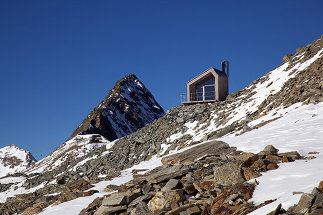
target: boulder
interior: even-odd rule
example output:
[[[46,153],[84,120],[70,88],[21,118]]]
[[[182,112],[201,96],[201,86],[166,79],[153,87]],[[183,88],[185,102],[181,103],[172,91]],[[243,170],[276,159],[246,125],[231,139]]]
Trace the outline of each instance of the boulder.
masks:
[[[276,155],[268,155],[264,160],[268,161],[272,163],[280,163],[282,160],[282,158]]]
[[[149,193],[152,189],[152,186],[149,184],[144,184],[141,188],[143,194],[145,195]]]
[[[189,170],[187,166],[181,165],[174,165],[176,166],[158,168],[151,172],[149,172],[141,177],[145,180],[150,184],[157,183],[168,180],[172,178],[178,177],[186,174],[188,171]]]
[[[215,181],[212,179],[208,179],[210,180],[201,180],[200,182],[200,186],[202,189],[209,190],[213,190],[215,187]]]
[[[152,213],[160,212],[167,209],[170,209],[171,204],[174,203],[179,203],[183,201],[183,190],[179,189],[175,190],[173,190],[165,192],[161,191],[156,193],[156,194],[148,203],[148,207]]]
[[[170,179],[166,184],[161,190],[162,191],[168,191],[173,189],[177,187],[179,183],[180,182],[176,179]]]
[[[261,173],[251,168],[243,167],[243,171],[244,177],[248,182],[251,179],[256,178],[261,176]]]
[[[291,158],[293,160],[301,159],[303,157],[296,151],[290,151],[292,152],[281,153],[277,154],[282,157],[286,156],[289,160]]]
[[[125,210],[127,209],[127,206],[126,205],[112,206],[107,206],[101,205],[98,210],[93,214],[96,215],[110,215],[108,214],[112,213]]]
[[[105,206],[109,206],[122,205],[126,205],[127,203],[127,193],[114,193],[109,196],[104,198],[102,202],[102,205]]]
[[[323,182],[322,180],[319,184],[318,189],[323,192]]]
[[[275,163],[270,163],[267,165],[267,169],[270,170],[274,170],[280,167]]]
[[[222,166],[213,168],[214,172],[214,176],[215,184],[231,185],[244,182],[245,181],[242,174],[242,170],[241,165],[239,165],[233,162],[228,162],[230,163],[227,163]]]
[[[264,160],[260,159],[256,161],[250,166],[250,168],[255,170],[258,171],[267,171],[267,168],[265,163]]]
[[[315,196],[311,194],[305,193],[301,196],[301,197],[299,201],[297,206],[296,207],[295,211],[298,213],[304,214],[309,211],[309,209],[312,205],[315,199]]]
[[[236,157],[235,159],[238,160],[242,162],[242,166],[244,167],[248,167],[252,165],[255,161],[259,159],[259,156],[257,154],[249,153],[245,153],[243,154],[242,154]]]
[[[162,159],[162,163],[165,165],[173,164],[172,165],[180,163],[185,164],[190,164],[194,162],[196,160],[198,160],[209,155],[218,155],[221,153],[226,153],[225,150],[230,148],[228,144],[221,141],[211,140],[213,141],[206,142],[208,143],[201,144],[183,152],[168,156]]]
[[[257,154],[262,155],[272,155],[277,154],[277,153],[279,150],[275,148],[275,147],[271,145],[267,145],[260,153]]]

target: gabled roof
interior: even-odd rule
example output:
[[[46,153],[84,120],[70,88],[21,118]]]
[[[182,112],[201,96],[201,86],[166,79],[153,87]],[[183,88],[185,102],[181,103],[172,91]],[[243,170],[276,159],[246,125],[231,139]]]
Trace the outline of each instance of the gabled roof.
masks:
[[[216,75],[221,76],[225,76],[227,75],[223,72],[219,70],[212,67],[210,68],[204,72],[194,78],[189,81],[188,82],[189,85],[191,82],[194,82],[198,80],[202,77],[208,75],[206,74],[211,74],[215,77]]]

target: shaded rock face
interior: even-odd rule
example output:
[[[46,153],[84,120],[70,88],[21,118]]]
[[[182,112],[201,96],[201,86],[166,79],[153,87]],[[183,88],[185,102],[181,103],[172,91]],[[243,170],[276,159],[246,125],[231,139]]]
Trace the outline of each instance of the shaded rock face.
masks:
[[[116,83],[114,87],[109,92],[106,98],[88,115],[77,129],[72,134],[71,138],[79,134],[101,134],[110,141],[111,141],[132,133],[160,117],[164,115],[164,110],[157,102],[149,91],[138,79],[133,73],[124,77]]]
[[[5,176],[5,175],[17,172],[22,171],[30,167],[34,164],[36,160],[35,159],[31,154],[31,153],[18,147],[14,145],[10,145],[0,149],[0,177]]]

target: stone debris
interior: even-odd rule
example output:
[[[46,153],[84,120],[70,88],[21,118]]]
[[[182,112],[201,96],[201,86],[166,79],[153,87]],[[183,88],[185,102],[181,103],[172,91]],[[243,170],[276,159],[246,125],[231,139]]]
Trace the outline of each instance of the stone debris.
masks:
[[[256,183],[246,181],[252,178],[259,176],[261,171],[267,171],[271,169],[270,165],[276,165],[281,162],[283,157],[291,156],[296,154],[295,152],[287,153],[280,155],[277,154],[278,150],[271,150],[271,153],[262,154],[242,153],[227,145],[210,156],[202,156],[201,159],[186,159],[187,153],[183,152],[172,155],[170,160],[178,159],[187,161],[185,162],[177,162],[172,165],[167,162],[161,167],[154,169],[140,177],[135,178],[116,193],[104,197],[100,207],[96,206],[96,212],[90,206],[82,211],[90,211],[90,213],[84,213],[97,215],[110,214],[153,214],[180,215],[191,214],[246,214],[258,208],[248,201],[252,196]],[[206,146],[200,145],[189,153],[194,158],[199,156]],[[259,162],[266,166],[262,168],[254,168],[254,163]],[[223,153],[228,153],[231,155],[224,160],[219,157]],[[273,214],[278,214],[282,211],[281,208],[277,208]],[[214,141],[213,144],[218,144],[223,146],[223,143]],[[264,149],[274,148],[271,146]],[[135,198],[128,198],[132,195]],[[306,208],[310,205],[306,203]],[[271,156],[275,153],[275,157]]]

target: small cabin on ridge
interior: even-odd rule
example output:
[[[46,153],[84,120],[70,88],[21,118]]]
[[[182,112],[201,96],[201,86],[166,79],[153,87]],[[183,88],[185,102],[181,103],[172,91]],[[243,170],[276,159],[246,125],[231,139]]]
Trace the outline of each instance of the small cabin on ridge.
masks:
[[[225,100],[228,94],[228,87],[229,65],[229,61],[222,61],[222,71],[212,67],[188,82],[187,85],[187,96],[182,96],[181,100],[182,104],[202,103],[207,102],[221,101]]]

